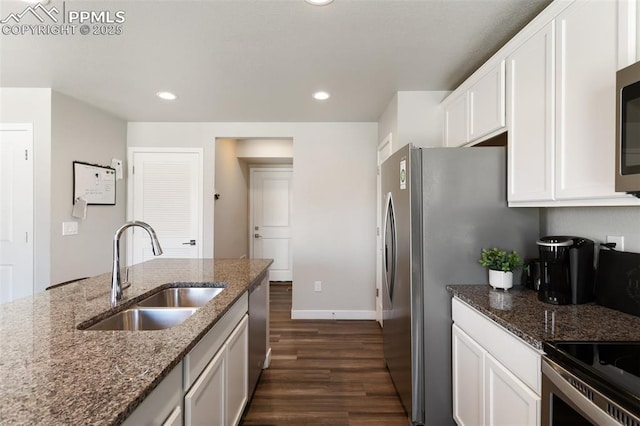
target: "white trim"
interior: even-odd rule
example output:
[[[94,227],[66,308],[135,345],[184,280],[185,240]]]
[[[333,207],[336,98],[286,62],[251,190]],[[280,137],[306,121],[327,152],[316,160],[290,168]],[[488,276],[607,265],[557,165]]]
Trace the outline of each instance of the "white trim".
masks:
[[[253,212],[254,206],[253,202],[254,186],[254,176],[256,171],[270,171],[293,172],[293,165],[282,164],[280,165],[274,165],[270,167],[263,165],[249,165],[250,176],[249,189],[249,220],[250,220],[248,233],[249,249],[249,258],[253,258],[253,244],[254,216]]]
[[[336,320],[376,320],[376,310],[297,310],[291,309],[291,319],[295,320],[300,319]]]
[[[199,166],[200,172],[198,178],[198,185],[199,203],[200,207],[198,211],[198,234],[197,238],[200,243],[198,246],[198,258],[202,258],[204,249],[203,230],[204,225],[203,221],[204,213],[204,148],[164,147],[129,147],[127,150],[127,174],[126,178],[127,182],[127,202],[126,213],[127,221],[131,221],[133,217],[133,157],[135,153],[197,153],[199,158]],[[127,238],[127,265],[131,265],[133,251],[131,245],[133,238]]]
[[[264,369],[268,369],[270,365],[271,359],[272,354],[271,347],[269,347],[262,367]]]
[[[388,145],[391,156],[394,152],[393,147],[393,139],[391,131],[378,145],[377,150],[377,165],[376,188],[376,275],[375,287],[377,292],[375,299],[375,318],[381,326],[383,322],[382,313],[383,308],[382,305],[382,261],[377,251],[382,250],[383,214],[381,208],[383,195],[381,191],[381,165],[384,160],[381,161],[380,154]]]

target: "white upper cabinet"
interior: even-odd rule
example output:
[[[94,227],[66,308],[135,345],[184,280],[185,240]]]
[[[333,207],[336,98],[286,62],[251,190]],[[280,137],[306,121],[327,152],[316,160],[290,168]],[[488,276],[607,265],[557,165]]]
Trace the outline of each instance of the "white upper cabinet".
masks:
[[[469,88],[458,91],[445,100],[444,109],[444,147],[458,147],[476,141],[505,127],[505,76],[504,61],[500,61],[497,65],[490,68],[480,77],[470,83]]]
[[[615,165],[614,155],[615,125],[615,96],[617,61],[617,23],[618,13],[617,2],[611,1],[592,0],[576,2],[556,18],[557,34],[556,67],[556,160],[555,164],[556,184],[555,200],[616,197],[614,189]]]
[[[469,141],[468,126],[468,119],[469,115],[468,110],[468,92],[465,91],[450,101],[444,108],[445,127],[444,132],[444,147],[456,147],[464,145]]]
[[[451,111],[462,95],[467,96],[467,145],[473,144],[501,132],[504,127],[508,132],[508,200],[510,206],[552,206],[639,205],[640,200],[614,191],[615,131],[615,71],[635,61],[636,2],[627,0],[575,0],[553,2],[442,103],[448,121]],[[451,138],[451,123],[445,121],[445,146],[460,146],[466,143]],[[500,109],[501,87],[506,91],[506,108]]]
[[[508,160],[508,201],[540,201],[553,199],[554,193],[554,71],[554,24],[553,21],[525,42],[507,58],[507,94],[509,139]]]
[[[471,87],[469,91],[470,117],[469,115],[469,140],[474,141],[495,131],[505,126],[505,62],[501,60],[498,65],[492,68]]]

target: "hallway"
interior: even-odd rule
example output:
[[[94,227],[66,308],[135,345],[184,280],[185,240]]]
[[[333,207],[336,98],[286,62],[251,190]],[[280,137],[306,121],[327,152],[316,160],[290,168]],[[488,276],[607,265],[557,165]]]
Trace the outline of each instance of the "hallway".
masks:
[[[374,321],[291,320],[291,284],[270,284],[270,325],[272,356],[271,367],[263,372],[253,398],[246,410],[241,425],[365,425],[406,426],[408,422],[383,360],[382,335],[379,325]]]

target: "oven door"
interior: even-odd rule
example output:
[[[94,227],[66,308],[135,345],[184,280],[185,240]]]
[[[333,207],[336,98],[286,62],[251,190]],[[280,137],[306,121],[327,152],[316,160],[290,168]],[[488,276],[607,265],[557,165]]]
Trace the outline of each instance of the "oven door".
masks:
[[[554,425],[558,426],[581,425],[610,425],[614,426],[640,424],[640,420],[562,367],[545,357],[542,363],[542,389],[541,426],[547,426]]]

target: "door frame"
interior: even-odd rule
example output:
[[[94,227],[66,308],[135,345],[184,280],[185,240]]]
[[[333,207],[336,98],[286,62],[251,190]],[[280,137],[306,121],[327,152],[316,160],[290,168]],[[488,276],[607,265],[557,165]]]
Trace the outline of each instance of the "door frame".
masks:
[[[378,323],[383,327],[383,305],[382,298],[383,294],[382,287],[383,272],[382,251],[383,250],[382,243],[383,223],[384,211],[386,207],[385,203],[386,199],[382,193],[381,172],[381,165],[388,157],[381,158],[382,152],[388,148],[391,155],[393,152],[392,133],[390,133],[378,144],[377,151],[376,204],[376,280],[375,316]]]
[[[249,165],[250,176],[249,187],[249,231],[248,235],[249,241],[249,258],[253,258],[254,252],[253,244],[254,222],[254,205],[253,201],[254,191],[254,176],[256,171],[289,172],[293,173],[293,165],[282,164],[280,165],[275,165],[271,167],[263,165]],[[293,199],[292,194],[293,190],[291,188],[290,193],[291,199]]]
[[[35,223],[36,219],[35,214],[35,187],[36,183],[35,174],[36,174],[34,144],[35,146],[34,135],[34,123],[0,123],[0,131],[15,131],[26,132],[29,138],[27,150],[30,156],[31,168],[31,186],[26,192],[30,197],[31,219],[28,231],[28,237],[31,248],[30,252],[31,286],[31,295],[36,293],[36,242]],[[20,191],[24,193],[24,185],[20,185]]]
[[[133,217],[134,194],[133,187],[133,158],[136,153],[193,153],[198,154],[198,162],[199,166],[197,198],[198,204],[198,233],[197,237],[200,242],[198,245],[198,258],[202,258],[204,245],[203,234],[204,183],[204,148],[164,147],[127,147],[127,193],[126,220],[131,221]],[[127,255],[126,253],[127,266],[131,265],[133,258],[133,247],[132,249],[133,238],[127,238]]]

